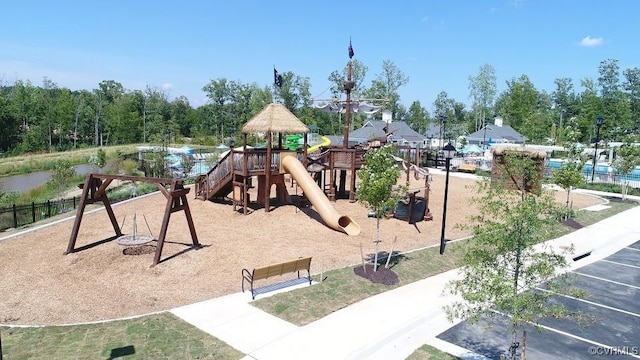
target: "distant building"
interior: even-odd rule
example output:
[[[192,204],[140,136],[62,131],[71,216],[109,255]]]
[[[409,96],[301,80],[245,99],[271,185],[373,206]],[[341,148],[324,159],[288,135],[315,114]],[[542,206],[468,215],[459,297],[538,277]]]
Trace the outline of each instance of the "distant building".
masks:
[[[349,136],[349,142],[362,145],[366,145],[370,140],[377,139],[384,139],[387,134],[386,141],[398,145],[424,148],[428,147],[429,140],[427,136],[421,134],[409,127],[407,123],[401,121],[389,122],[374,120],[370,120],[365,122],[363,126],[359,129],[352,131]]]
[[[507,125],[503,125],[503,118],[498,116],[495,120],[494,124],[487,124],[481,129],[469,135],[465,136],[468,144],[474,144],[484,148],[488,145],[495,144],[524,144],[528,139],[528,138],[520,134],[511,127]]]

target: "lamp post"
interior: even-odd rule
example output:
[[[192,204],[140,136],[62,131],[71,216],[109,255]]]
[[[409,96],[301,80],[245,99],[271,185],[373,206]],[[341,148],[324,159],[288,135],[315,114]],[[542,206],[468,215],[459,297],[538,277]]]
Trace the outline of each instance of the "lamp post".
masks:
[[[595,182],[594,181],[595,171],[597,163],[598,151],[598,144],[600,140],[599,133],[600,133],[600,129],[603,124],[603,119],[600,115],[596,120],[596,137],[592,140],[596,144],[595,145],[592,168],[591,179],[591,183]]]
[[[450,162],[454,156],[456,152],[456,148],[449,142],[443,149],[445,160],[446,173],[445,184],[444,196],[443,213],[441,235],[440,247],[439,252],[441,256],[444,252],[446,243],[445,236],[445,229],[447,209],[448,195],[449,178]]]
[[[485,117],[483,120],[483,150],[486,150],[486,140],[487,122]]]

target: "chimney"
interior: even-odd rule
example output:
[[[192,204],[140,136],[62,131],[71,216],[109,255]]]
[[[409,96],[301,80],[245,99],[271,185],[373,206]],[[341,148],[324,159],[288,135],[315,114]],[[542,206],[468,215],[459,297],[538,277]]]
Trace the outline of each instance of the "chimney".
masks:
[[[500,116],[496,116],[494,119],[494,124],[499,127],[502,127],[503,125],[503,118]]]

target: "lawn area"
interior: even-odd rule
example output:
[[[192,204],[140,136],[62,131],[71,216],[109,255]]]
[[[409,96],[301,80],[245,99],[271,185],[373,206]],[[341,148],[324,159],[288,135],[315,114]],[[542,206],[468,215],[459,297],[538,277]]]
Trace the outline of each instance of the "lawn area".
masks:
[[[455,360],[460,358],[455,357],[447,353],[441,351],[431,346],[427,345],[423,345],[407,358],[407,360]]]
[[[28,359],[66,360],[75,359],[113,359],[118,358],[139,359],[240,359],[244,355],[221,341],[192,326],[170,313],[163,313],[133,319],[93,324],[70,326],[55,326],[28,328],[16,328],[0,327],[3,359],[7,360]]]

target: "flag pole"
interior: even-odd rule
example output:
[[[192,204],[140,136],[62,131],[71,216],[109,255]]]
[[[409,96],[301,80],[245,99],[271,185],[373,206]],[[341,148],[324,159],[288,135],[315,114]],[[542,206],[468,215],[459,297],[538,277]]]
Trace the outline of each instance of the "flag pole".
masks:
[[[346,109],[344,125],[343,146],[345,149],[349,147],[349,132],[350,124],[351,102],[351,91],[354,87],[354,83],[352,80],[352,58],[354,55],[353,46],[352,48],[351,37],[348,50],[349,60],[347,67],[347,80],[344,85],[344,89],[346,92]]]

